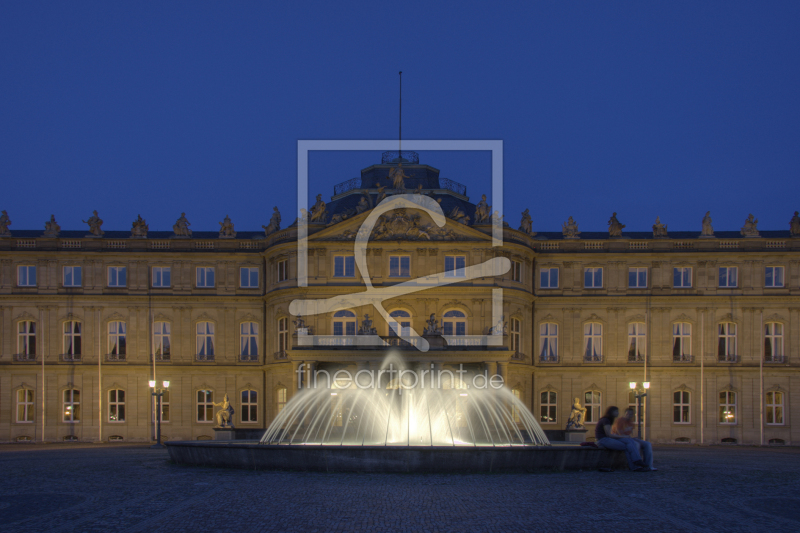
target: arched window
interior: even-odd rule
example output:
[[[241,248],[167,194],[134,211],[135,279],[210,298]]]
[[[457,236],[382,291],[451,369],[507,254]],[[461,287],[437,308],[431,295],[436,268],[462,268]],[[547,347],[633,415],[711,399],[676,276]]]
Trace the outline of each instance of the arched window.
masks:
[[[584,343],[585,361],[594,362],[598,362],[602,361],[602,324],[589,322],[584,325]]]
[[[391,320],[388,324],[388,335],[393,336],[406,336],[410,335],[411,325],[411,315],[409,312],[402,310],[395,310],[390,313]]]
[[[119,321],[113,321],[108,323],[108,354],[114,356],[126,356],[126,323]]]
[[[775,322],[770,322],[765,324],[764,349],[764,356],[766,361],[773,362],[773,361],[778,362],[783,360],[784,354],[784,347],[783,324]]]
[[[257,412],[257,391],[253,390],[244,390],[241,394],[241,423],[254,423],[258,421]]]
[[[18,324],[18,344],[17,353],[23,356],[35,357],[36,351],[36,323],[32,321],[20,321]]]
[[[255,322],[242,322],[240,325],[240,356],[242,361],[254,361],[258,360],[258,324]]]
[[[466,316],[461,310],[450,310],[444,313],[443,322],[443,333],[446,336],[461,335],[466,335],[466,327],[467,325]]]
[[[287,402],[287,389],[284,387],[279,387],[276,392],[276,396],[277,412],[280,413],[285,406]]]
[[[736,362],[737,350],[736,324],[728,322],[717,325],[719,334],[718,341],[718,357],[720,361],[727,362]]]
[[[64,321],[63,348],[63,353],[66,359],[79,359],[82,351],[81,348],[81,322],[75,321]]]
[[[215,351],[214,348],[214,322],[198,322],[196,326],[196,342],[197,356],[199,360],[213,360]]]
[[[736,424],[737,418],[737,397],[735,392],[731,391],[723,391],[719,393],[719,424]]]
[[[21,423],[30,423],[34,422],[34,391],[30,389],[17,389],[17,413],[16,422]]]
[[[691,324],[686,322],[673,323],[673,361],[691,361]]]
[[[72,423],[76,423],[80,421],[80,390],[68,389],[63,391],[62,418],[62,422]]]
[[[687,391],[675,391],[673,394],[673,407],[674,411],[673,422],[676,424],[690,424],[690,393]]]
[[[556,362],[558,359],[558,325],[554,323],[542,323],[540,326],[540,342],[541,348],[540,357],[541,361],[550,362]]]
[[[350,336],[356,334],[356,315],[352,311],[346,310],[341,310],[334,313],[333,324],[333,335],[340,336],[346,335]]]
[[[109,422],[125,422],[125,391],[120,389],[112,389],[108,391],[108,418]]]
[[[510,322],[510,348],[513,353],[517,353],[521,352],[521,321],[513,317]]]
[[[166,361],[170,361],[170,329],[171,327],[169,322],[154,322],[154,347],[156,360]]]
[[[628,362],[644,361],[646,350],[646,332],[645,323],[630,323],[628,326],[629,349],[628,354]]]
[[[584,393],[584,406],[586,409],[586,413],[585,422],[597,422],[601,416],[601,391],[591,390]]]
[[[784,425],[784,393],[779,391],[771,391],[766,393],[766,425]]]

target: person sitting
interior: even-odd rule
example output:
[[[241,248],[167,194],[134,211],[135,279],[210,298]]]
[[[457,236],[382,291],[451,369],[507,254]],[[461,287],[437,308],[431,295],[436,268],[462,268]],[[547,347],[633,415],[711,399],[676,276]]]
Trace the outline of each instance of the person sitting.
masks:
[[[657,470],[653,465],[653,460],[652,445],[648,441],[633,436],[633,431],[635,424],[635,410],[632,408],[627,408],[622,416],[616,419],[612,427],[613,434],[631,438],[640,446],[640,453],[644,462],[650,470]]]
[[[625,451],[631,470],[644,472],[650,470],[640,456],[638,443],[631,438],[612,433],[612,426],[615,420],[619,415],[619,409],[615,406],[610,406],[603,417],[599,419],[595,427],[595,436],[599,447],[614,450]]]

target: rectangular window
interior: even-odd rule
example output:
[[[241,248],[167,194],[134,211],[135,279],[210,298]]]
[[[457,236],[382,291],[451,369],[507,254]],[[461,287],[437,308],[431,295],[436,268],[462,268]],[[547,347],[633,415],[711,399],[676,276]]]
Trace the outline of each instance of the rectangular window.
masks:
[[[119,321],[113,321],[108,323],[108,354],[113,355],[126,355],[126,323]]]
[[[466,256],[445,256],[445,277],[465,277],[466,275],[464,270],[466,265]]]
[[[197,330],[196,341],[197,354],[200,359],[209,359],[213,360],[215,354],[214,343],[214,322],[198,322],[196,329]]]
[[[559,268],[544,268],[540,270],[540,288],[545,289],[553,289],[558,288],[559,284]]]
[[[72,423],[80,422],[80,390],[69,389],[63,391],[63,401],[62,418],[63,422]]]
[[[629,270],[629,288],[647,288],[647,267],[630,267]]]
[[[155,288],[167,288],[171,286],[171,267],[152,267],[152,286]]]
[[[346,277],[350,278],[355,276],[355,260],[354,256],[334,256],[334,277]]]
[[[779,288],[784,286],[784,267],[780,266],[770,266],[765,268],[765,287],[772,288]]]
[[[279,353],[285,353],[288,348],[288,318],[279,318],[278,321],[278,349]]]
[[[511,261],[511,277],[512,281],[518,282],[522,282],[522,263],[518,261]]]
[[[36,278],[36,266],[26,265],[19,265],[18,268],[18,286],[23,287],[32,287],[37,285]]]
[[[170,360],[170,328],[171,326],[169,322],[154,322],[154,345],[156,360],[164,360],[166,361]]]
[[[277,281],[282,282],[287,280],[288,260],[284,259],[279,261],[276,263],[277,267]]]
[[[603,284],[603,267],[591,267],[585,269],[584,282],[585,288],[602,288]]]
[[[243,322],[240,326],[240,354],[243,360],[258,360],[258,324],[255,322]]]
[[[690,359],[691,355],[691,324],[686,322],[680,323],[673,323],[673,361],[686,361]]]
[[[675,267],[673,270],[673,288],[691,288],[692,284],[692,267]]]
[[[209,390],[199,390],[197,393],[197,422],[213,422],[213,392]]]
[[[18,324],[18,344],[17,353],[22,355],[35,356],[36,352],[36,323],[32,321],[20,321]]]
[[[164,390],[161,399],[161,422],[170,422],[170,395],[169,390]]]
[[[510,341],[511,339],[511,344],[510,348],[512,352],[517,353],[521,352],[521,320],[512,317],[510,327],[511,334]]]
[[[766,425],[784,425],[784,393],[777,391],[766,392]]]
[[[256,267],[240,267],[240,288],[258,288],[259,284],[259,269]]]
[[[19,389],[17,392],[17,415],[16,422],[21,423],[29,423],[34,422],[34,391],[30,389]]]
[[[722,323],[718,325],[718,357],[720,361],[731,362],[735,362],[737,354],[737,328],[735,323]]]
[[[645,359],[646,347],[646,334],[645,323],[636,322],[628,324],[628,335],[629,341],[628,362],[634,362],[642,361]]]
[[[781,362],[784,355],[783,323],[769,322],[764,325],[764,357],[765,361],[776,362]]]
[[[253,390],[242,391],[241,404],[241,422],[246,423],[254,423],[258,421],[257,412],[257,391]]]
[[[724,391],[719,393],[719,424],[736,424],[736,393],[731,391]]]
[[[125,422],[125,390],[113,389],[109,391],[109,414],[108,418],[109,422]]]
[[[733,288],[737,287],[738,267],[719,267],[719,288]]]
[[[280,413],[285,406],[287,402],[287,388],[282,387],[277,390],[276,398],[277,408],[277,412]]]
[[[73,357],[81,355],[81,323],[77,321],[64,321],[63,354]]]
[[[556,362],[558,359],[558,326],[554,323],[542,323],[540,326],[540,338],[541,350],[540,357],[541,361],[550,362]]]
[[[676,391],[673,395],[673,422],[676,424],[690,424],[690,393],[687,391]]]
[[[66,287],[80,287],[82,283],[81,280],[81,266],[65,266],[63,269],[63,285]]]
[[[598,323],[586,323],[584,326],[584,341],[585,349],[584,360],[588,362],[598,362],[602,361],[602,324]]]
[[[554,391],[545,391],[541,393],[540,404],[540,423],[557,423],[557,393]]]
[[[196,286],[199,288],[213,288],[215,284],[215,271],[214,267],[196,267]]]
[[[390,256],[390,268],[389,277],[410,277],[410,256]]]
[[[602,415],[601,406],[601,393],[598,391],[586,391],[584,397],[584,406],[586,410],[585,422],[590,423],[596,423]]]
[[[108,287],[126,287],[126,267],[112,266],[108,268]]]

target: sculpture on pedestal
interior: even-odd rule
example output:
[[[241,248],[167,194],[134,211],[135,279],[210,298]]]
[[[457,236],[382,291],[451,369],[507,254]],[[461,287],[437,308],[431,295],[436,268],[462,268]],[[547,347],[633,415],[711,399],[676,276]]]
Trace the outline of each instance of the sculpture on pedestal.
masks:
[[[423,335],[442,335],[442,329],[438,325],[437,321],[435,317],[435,313],[431,313],[429,318],[426,322],[426,326],[423,331]]]
[[[668,238],[667,229],[667,225],[662,224],[658,215],[653,227],[653,234],[654,238]]]
[[[748,237],[759,237],[760,235],[758,229],[757,230],[758,219],[754,219],[754,215],[750,214],[749,215],[740,231],[743,236]]]
[[[793,237],[800,237],[800,217],[798,211],[795,211],[793,217],[790,222],[790,235]]]
[[[359,202],[356,207],[356,214],[360,214],[364,212],[373,208],[371,198],[367,190],[364,190]]]
[[[141,215],[137,215],[137,219],[132,223],[131,238],[146,238],[148,233],[149,227],[144,219],[142,219]]]
[[[177,237],[192,237],[192,230],[188,228],[191,225],[185,215],[185,213],[181,213],[180,217],[173,226],[174,235]]]
[[[10,231],[8,230],[8,226],[11,225],[11,221],[9,218],[6,210],[3,210],[0,216],[0,236],[7,237],[11,235]]]
[[[234,428],[233,419],[234,421],[234,410],[230,402],[227,394],[225,394],[222,403],[213,402],[213,406],[222,408],[215,413],[216,427],[222,428],[227,427]]]
[[[56,221],[54,215],[51,215],[51,220],[45,223],[45,228],[44,237],[51,238],[58,238],[60,231],[60,225]]]
[[[365,312],[364,319],[360,328],[358,332],[359,335],[376,335],[377,333],[376,328],[372,327],[373,322]]]
[[[236,238],[236,233],[234,230],[234,225],[227,214],[223,221],[219,223],[221,227],[219,234],[219,238]]]
[[[469,223],[470,219],[462,209],[455,205],[448,215],[448,219],[449,218],[455,221],[466,225]]]
[[[519,230],[531,236],[537,235],[532,230],[532,221],[531,217],[529,213],[529,209],[526,208],[522,214],[522,218],[521,223]]]
[[[101,237],[104,233],[101,228],[103,220],[99,218],[97,210],[94,210],[92,215],[87,222],[85,219],[81,222],[88,224],[90,229],[90,237]]]
[[[268,236],[273,233],[280,229],[281,216],[277,206],[272,209],[274,210],[272,216],[268,225],[262,227],[265,231],[265,236]]]
[[[489,335],[508,335],[507,327],[507,323],[504,319],[504,315],[502,315],[496,324],[490,328]]]
[[[481,199],[477,205],[474,213],[475,219],[475,224],[485,222],[490,219],[491,213],[491,206],[487,204],[487,199],[485,194],[483,194]]]
[[[569,216],[568,221],[562,224],[562,233],[565,239],[578,239],[581,231],[578,231],[578,224],[574,220],[572,216]]]
[[[318,194],[316,198],[316,202],[314,206],[312,206],[311,211],[310,222],[325,223],[327,219],[327,212],[326,203],[322,199],[322,195]]]
[[[622,237],[622,229],[626,226],[619,222],[616,216],[618,213],[614,212],[608,222],[609,228],[609,237]]]
[[[712,219],[710,215],[710,211],[707,211],[702,221],[702,226],[701,237],[713,237],[714,233],[712,225]]]
[[[404,178],[411,178],[411,176],[405,174],[402,167],[402,163],[398,163],[397,167],[390,170],[389,174],[387,179],[392,180],[393,189],[398,190],[405,190]]]
[[[587,409],[581,406],[580,403],[579,398],[574,398],[573,403],[566,427],[567,430],[574,429],[584,429],[584,422]]]

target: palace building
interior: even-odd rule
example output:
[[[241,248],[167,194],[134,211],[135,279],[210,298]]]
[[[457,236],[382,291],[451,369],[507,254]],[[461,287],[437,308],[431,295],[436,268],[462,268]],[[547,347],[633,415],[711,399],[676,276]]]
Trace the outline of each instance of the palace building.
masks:
[[[336,185],[329,202],[318,196],[305,224],[281,228],[278,208],[264,231],[237,231],[227,216],[218,232],[191,232],[187,214],[181,215],[171,232],[150,232],[141,216],[129,231],[104,231],[97,211],[88,221],[89,231],[62,231],[53,216],[44,230],[16,230],[5,211],[0,219],[0,441],[148,441],[154,438],[154,401],[148,381],[170,381],[162,405],[162,433],[165,440],[213,439],[214,414],[227,393],[235,412],[235,427],[263,431],[298,390],[300,370],[376,369],[388,353],[399,353],[410,366],[440,369],[464,368],[496,375],[527,405],[545,430],[563,430],[575,397],[585,408],[589,431],[606,407],[637,404],[630,382],[650,383],[642,415],[647,436],[652,442],[800,444],[800,220],[796,213],[787,230],[760,230],[751,215],[739,231],[715,231],[708,213],[699,232],[671,232],[657,220],[652,232],[626,232],[614,213],[607,232],[581,232],[572,216],[560,232],[534,232],[526,209],[521,225],[502,225],[502,246],[493,246],[491,208],[484,199],[472,202],[463,185],[439,176],[439,170],[420,163],[417,153],[386,152],[381,163],[361,170],[361,177]],[[384,198],[401,193],[426,195],[440,206],[447,222],[440,228],[424,210],[398,209],[383,214],[372,231],[365,256],[371,284],[379,289],[444,273],[449,282],[383,301],[390,322],[355,298],[366,287],[354,256],[355,237],[371,212]],[[353,294],[355,302],[325,314],[294,316],[289,307],[294,300],[329,298]],[[467,268],[497,257],[508,258],[511,267],[504,275],[459,279]],[[402,336],[411,329],[431,341],[427,352]],[[359,334],[378,335],[386,345],[361,345]],[[298,254],[299,227],[305,225],[307,251]],[[495,294],[503,294],[500,320],[492,303]],[[497,343],[481,343],[482,335],[497,337]],[[308,283],[297,283],[301,270]]]

